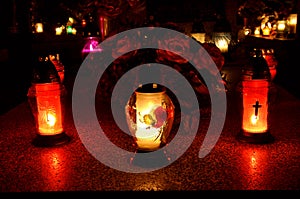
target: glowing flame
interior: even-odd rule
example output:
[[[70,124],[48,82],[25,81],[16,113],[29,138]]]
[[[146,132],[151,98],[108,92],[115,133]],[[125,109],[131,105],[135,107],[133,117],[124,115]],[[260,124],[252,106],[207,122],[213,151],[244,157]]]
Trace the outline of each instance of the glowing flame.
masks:
[[[89,49],[91,51],[93,51],[94,50],[93,45],[94,44],[90,44]]]
[[[258,116],[252,115],[251,118],[251,123],[255,125],[257,122],[259,118]]]
[[[48,126],[53,127],[54,126],[56,122],[56,118],[55,115],[51,114],[52,113],[47,113],[47,120],[46,118],[47,125],[50,125]]]

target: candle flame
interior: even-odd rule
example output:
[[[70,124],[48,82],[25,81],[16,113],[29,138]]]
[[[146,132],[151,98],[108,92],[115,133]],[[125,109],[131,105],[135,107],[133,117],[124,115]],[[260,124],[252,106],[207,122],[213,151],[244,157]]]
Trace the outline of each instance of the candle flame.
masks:
[[[56,118],[53,114],[49,113],[47,113],[47,117],[46,121],[49,126],[53,127],[54,126],[56,122]]]
[[[256,124],[259,118],[258,116],[252,115],[251,118],[251,122],[254,126]]]

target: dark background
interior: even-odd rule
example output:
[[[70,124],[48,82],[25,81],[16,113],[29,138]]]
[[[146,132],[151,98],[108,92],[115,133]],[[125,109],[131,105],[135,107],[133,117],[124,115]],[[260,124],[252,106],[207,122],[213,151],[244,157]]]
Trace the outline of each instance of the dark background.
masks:
[[[49,48],[58,49],[57,52],[62,53],[62,57],[66,66],[71,65],[80,61],[80,56],[79,52],[82,42],[81,38],[73,38],[69,37],[65,40],[52,42],[53,39],[46,36],[38,39],[33,37],[32,30],[32,15],[38,16],[46,23],[45,30],[46,32],[50,24],[54,24],[62,19],[66,19],[70,14],[74,14],[74,10],[79,9],[78,3],[85,4],[92,2],[91,0],[84,1],[80,0],[4,0],[0,2],[0,71],[0,86],[0,113],[6,112],[22,101],[26,100],[26,94],[30,85],[32,69],[32,61],[35,57],[31,56]],[[221,17],[225,18],[229,25],[234,39],[239,29],[243,26],[242,22],[242,18],[238,16],[237,11],[244,0],[180,0],[176,1],[168,0],[147,0],[146,5],[147,15],[145,19],[145,23],[149,21],[149,16],[154,16],[154,20],[161,23],[170,21],[181,23],[189,23],[199,19],[209,24],[213,24]],[[279,83],[283,85],[295,95],[300,96],[300,89],[298,88],[300,84],[298,76],[299,72],[298,62],[299,40],[297,39],[300,31],[297,31],[297,36],[294,44],[290,46],[279,46],[282,44],[271,44],[276,48],[280,48],[283,56],[279,59],[284,62],[285,68],[283,72],[284,76]],[[294,0],[295,8],[299,17],[299,0]],[[31,6],[35,1],[35,7]],[[287,47],[290,51],[284,51]],[[68,6],[71,10],[67,10]]]

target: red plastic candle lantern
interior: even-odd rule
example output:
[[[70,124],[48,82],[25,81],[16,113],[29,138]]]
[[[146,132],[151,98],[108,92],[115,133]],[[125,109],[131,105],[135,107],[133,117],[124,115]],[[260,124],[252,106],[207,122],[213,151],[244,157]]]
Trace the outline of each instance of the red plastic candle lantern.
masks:
[[[41,59],[37,65],[34,72],[34,76],[31,87],[29,89],[27,94],[30,107],[33,114],[35,120],[37,136],[32,143],[37,146],[50,146],[59,145],[68,142],[70,139],[64,131],[64,103],[65,89],[61,83],[60,79],[54,65],[47,59]]]
[[[263,133],[268,131],[268,124],[267,120],[268,116],[268,90],[269,84],[267,81],[261,80],[253,80],[249,81],[243,81],[243,109],[244,107],[243,115],[243,119],[242,128],[245,132],[258,133]]]
[[[262,55],[262,50],[254,49],[253,53],[248,65],[244,68],[243,73],[241,85],[242,101],[242,126],[240,134],[238,136],[239,139],[243,141],[255,143],[264,143],[269,142],[273,140],[269,130],[269,99],[270,75],[269,68],[265,60]]]

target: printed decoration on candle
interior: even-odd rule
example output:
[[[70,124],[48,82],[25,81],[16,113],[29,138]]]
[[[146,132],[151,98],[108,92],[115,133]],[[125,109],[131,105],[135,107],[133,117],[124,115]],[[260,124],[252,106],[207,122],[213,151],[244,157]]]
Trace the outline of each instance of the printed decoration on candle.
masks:
[[[130,131],[134,138],[137,145],[138,151],[152,151],[156,150],[162,146],[166,144],[167,140],[166,140],[171,130],[174,118],[174,106],[170,98],[166,94],[164,89],[159,86],[158,89],[156,84],[153,84],[153,88],[149,90],[150,85],[145,85],[138,88],[127,103],[125,110],[127,121]]]
[[[245,132],[254,133],[264,133],[268,131],[268,104],[267,100],[268,92],[268,83],[269,82],[256,80],[257,81],[253,82],[255,80],[252,80],[248,81],[244,81],[243,84],[243,105],[244,109],[243,114],[243,119],[242,128]]]

